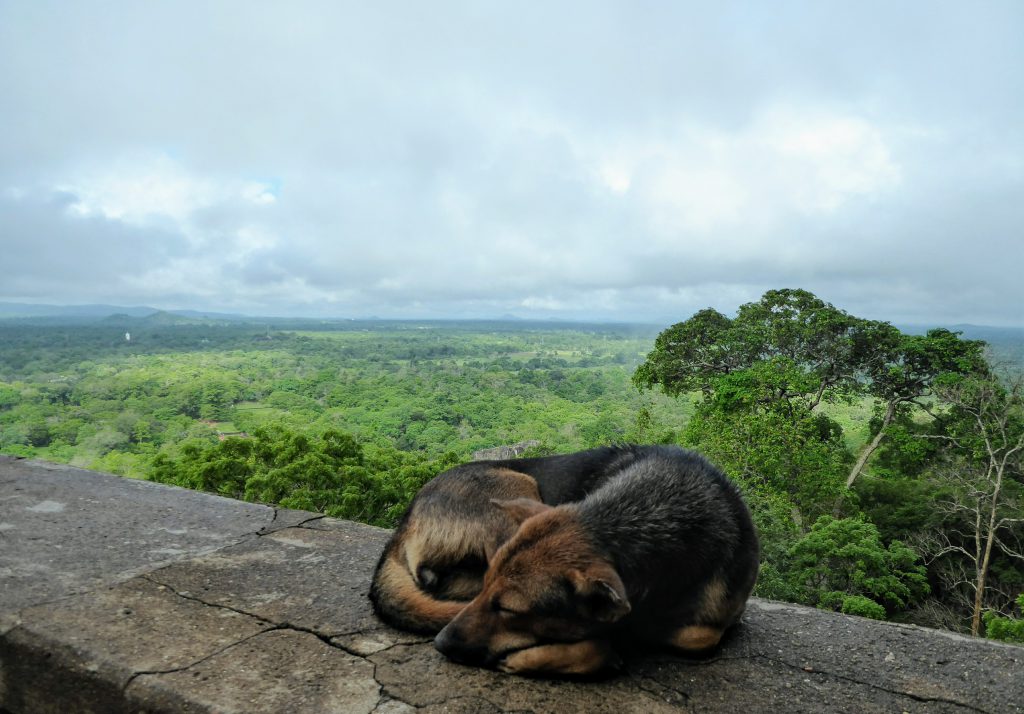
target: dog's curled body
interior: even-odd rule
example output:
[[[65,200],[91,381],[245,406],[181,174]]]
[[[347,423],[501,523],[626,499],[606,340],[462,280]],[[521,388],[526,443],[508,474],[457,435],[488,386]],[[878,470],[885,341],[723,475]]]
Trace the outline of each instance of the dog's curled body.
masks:
[[[434,645],[454,660],[520,673],[585,674],[601,670],[616,660],[614,646],[626,641],[663,644],[691,653],[715,647],[724,631],[739,619],[756,579],[759,557],[757,534],[739,491],[722,473],[697,453],[669,446],[625,446],[603,448],[562,456],[471,463],[446,471],[427,484],[413,501],[385,549],[374,575],[370,596],[379,615],[390,624],[413,631],[438,632]]]
[[[479,593],[435,638],[436,647],[454,660],[520,673],[585,674],[603,669],[616,660],[612,645],[625,641],[664,644],[686,652],[704,651],[716,646],[725,630],[739,619],[756,579],[759,557],[758,539],[747,508],[735,486],[700,455],[676,447],[642,446],[623,448],[615,473],[581,500],[552,507],[527,499],[513,499],[499,504],[520,526],[492,556]]]

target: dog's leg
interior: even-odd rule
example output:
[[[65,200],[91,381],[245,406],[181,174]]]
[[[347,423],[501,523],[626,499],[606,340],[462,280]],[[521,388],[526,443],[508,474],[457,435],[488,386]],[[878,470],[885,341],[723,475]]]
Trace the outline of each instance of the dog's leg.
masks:
[[[665,643],[686,653],[699,653],[709,650],[718,644],[723,634],[723,628],[706,625],[690,625],[678,629],[671,633]]]
[[[574,643],[542,645],[514,652],[501,661],[498,667],[502,672],[519,674],[544,673],[570,675],[580,675],[593,673],[618,664],[620,660],[607,641],[600,640],[587,640]]]

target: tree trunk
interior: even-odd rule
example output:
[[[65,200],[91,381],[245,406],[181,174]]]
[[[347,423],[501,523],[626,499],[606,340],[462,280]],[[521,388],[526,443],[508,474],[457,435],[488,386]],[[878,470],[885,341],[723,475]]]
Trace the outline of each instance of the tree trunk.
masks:
[[[972,611],[971,634],[977,637],[980,630],[981,610],[984,594],[984,589],[987,572],[983,561],[981,525],[982,516],[980,498],[976,502],[974,539],[975,543],[975,569],[976,573],[975,588],[975,596]]]
[[[980,630],[984,591],[989,567],[991,559],[992,548],[995,535],[994,519],[989,525],[989,531],[984,553],[978,571],[977,585],[972,616],[971,634],[975,636],[979,636]]]
[[[972,635],[978,636],[980,632],[981,617],[983,604],[984,588],[988,570],[990,565],[993,546],[996,537],[997,525],[997,511],[1002,482],[1003,470],[999,464],[989,468],[995,471],[995,480],[993,492],[989,508],[986,540],[984,554],[980,562],[971,629]]]
[[[890,401],[887,405],[883,421],[879,430],[871,441],[862,451],[847,477],[846,487],[851,488],[865,466],[868,460],[873,453],[879,446],[884,436],[886,427],[891,424],[895,415],[897,401]]]

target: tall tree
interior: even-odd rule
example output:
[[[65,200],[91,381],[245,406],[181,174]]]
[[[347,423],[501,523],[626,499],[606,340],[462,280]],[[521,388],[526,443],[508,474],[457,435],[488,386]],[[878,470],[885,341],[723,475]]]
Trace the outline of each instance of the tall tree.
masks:
[[[1024,388],[1019,377],[1007,385],[992,376],[986,378],[978,377],[936,385],[936,391],[950,406],[949,412],[938,417],[938,433],[931,436],[947,444],[944,464],[937,474],[937,485],[944,495],[938,505],[945,515],[945,523],[931,538],[932,558],[954,558],[944,573],[952,576],[951,586],[965,588],[970,594],[971,634],[978,636],[987,599],[996,593],[990,583],[994,558],[998,555],[1024,565]]]
[[[711,397],[726,376],[758,367],[760,371],[750,377],[760,377],[760,384],[765,390],[758,399],[766,401],[799,401],[806,410],[813,410],[822,402],[851,396],[860,389],[859,378],[862,370],[860,347],[868,341],[861,335],[868,323],[850,315],[804,290],[783,289],[766,292],[758,302],[742,305],[733,320],[712,309],[702,310],[689,319],[665,329],[656,339],[655,348],[633,374],[634,384],[642,389],[658,387],[671,396],[698,390]]]
[[[815,411],[822,402],[833,402],[868,394],[878,400],[880,417],[873,437],[860,453],[846,477],[846,488],[852,487],[872,455],[877,451],[893,421],[917,408],[926,408],[937,380],[987,371],[982,341],[962,340],[958,333],[936,328],[923,335],[906,335],[889,323],[856,318],[802,289],[780,289],[766,292],[759,301],[741,305],[733,320],[710,308],[664,330],[655,341],[655,348],[633,374],[634,384],[641,389],[660,388],[671,397],[698,390],[708,399],[730,400],[736,405],[776,409],[783,403],[795,416]]]
[[[842,484],[850,460],[839,425],[817,409],[821,403],[850,399],[862,389],[859,347],[867,341],[859,335],[868,325],[803,290],[786,289],[766,292],[759,302],[742,305],[733,320],[709,308],[661,333],[647,359],[634,373],[634,384],[642,389],[658,387],[671,396],[698,390],[704,395],[683,437],[687,443],[704,451],[747,488],[763,491],[773,504],[784,497],[794,525],[833,509],[843,499]]]

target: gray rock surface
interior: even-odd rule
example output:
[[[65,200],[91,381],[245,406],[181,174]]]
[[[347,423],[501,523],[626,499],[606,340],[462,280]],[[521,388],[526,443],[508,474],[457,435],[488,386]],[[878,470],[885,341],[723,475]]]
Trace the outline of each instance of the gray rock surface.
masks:
[[[206,494],[59,465],[0,456],[0,609],[11,609],[44,601],[125,579],[186,557],[215,551],[260,529],[281,527],[315,515],[234,501]]]
[[[0,542],[0,709],[12,712],[339,712],[635,712],[1007,712],[1024,711],[1024,649],[920,628],[883,623],[754,599],[743,622],[710,660],[687,660],[662,651],[628,656],[624,673],[603,681],[561,681],[520,678],[450,663],[434,650],[428,639],[396,631],[375,620],[366,597],[370,574],[389,532],[381,529],[67,468],[0,458]]]

